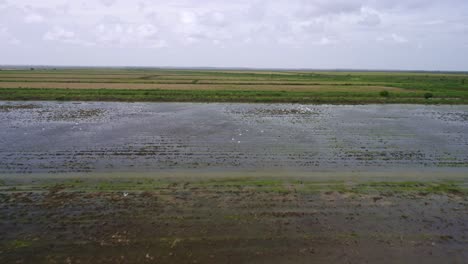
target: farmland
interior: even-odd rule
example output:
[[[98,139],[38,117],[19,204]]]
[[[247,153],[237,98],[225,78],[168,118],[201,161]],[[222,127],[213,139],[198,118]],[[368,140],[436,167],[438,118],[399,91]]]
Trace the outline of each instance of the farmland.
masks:
[[[255,71],[95,69],[0,70],[0,263],[386,263],[390,262],[464,263],[467,258],[468,188],[468,103],[466,75],[459,73],[307,72]]]
[[[66,69],[4,70],[0,71],[0,100],[54,100],[115,101],[168,102],[260,102],[354,104],[389,103],[446,104],[466,104],[468,100],[468,73],[422,73],[400,72],[322,72],[288,71],[182,70],[156,69]]]

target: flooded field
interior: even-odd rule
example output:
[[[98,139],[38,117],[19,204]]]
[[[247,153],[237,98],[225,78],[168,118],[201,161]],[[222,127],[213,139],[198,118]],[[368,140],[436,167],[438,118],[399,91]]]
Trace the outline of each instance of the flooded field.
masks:
[[[466,170],[468,166],[468,106],[374,105],[356,106],[237,104],[151,103],[86,103],[30,102],[26,103],[4,102],[0,104],[0,173],[14,174],[33,173],[155,171],[179,169],[198,170],[249,170],[336,171],[376,171],[418,169],[437,169]]]
[[[351,106],[280,104],[118,103],[94,102],[0,102],[0,263],[414,263],[466,263],[468,243],[468,106],[377,105]]]

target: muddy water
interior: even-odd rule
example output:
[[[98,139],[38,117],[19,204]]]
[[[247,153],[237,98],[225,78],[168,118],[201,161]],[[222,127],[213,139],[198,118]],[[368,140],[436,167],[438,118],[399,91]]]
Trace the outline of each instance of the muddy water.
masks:
[[[118,103],[96,102],[85,103],[65,102],[0,102],[0,173],[112,172],[116,171],[141,172],[181,169],[194,170],[254,170],[341,171],[433,170],[468,171],[468,106],[376,105],[354,106],[301,105],[293,104],[212,104],[178,103]]]

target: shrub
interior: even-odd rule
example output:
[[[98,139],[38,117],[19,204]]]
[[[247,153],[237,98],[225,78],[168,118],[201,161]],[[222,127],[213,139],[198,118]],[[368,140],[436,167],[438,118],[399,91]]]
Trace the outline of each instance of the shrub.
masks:
[[[429,99],[433,97],[433,94],[431,93],[425,93],[424,96],[426,99]]]
[[[391,94],[387,91],[385,90],[380,92],[380,96],[385,97],[389,97],[390,95]]]

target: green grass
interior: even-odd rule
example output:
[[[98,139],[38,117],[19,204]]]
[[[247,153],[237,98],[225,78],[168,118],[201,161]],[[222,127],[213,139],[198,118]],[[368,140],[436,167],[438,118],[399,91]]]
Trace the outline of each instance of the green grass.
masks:
[[[31,242],[30,241],[20,240],[12,240],[14,241],[10,241],[7,246],[8,248],[13,249],[25,248],[31,246]]]
[[[423,182],[409,181],[407,182],[378,182],[366,183],[358,184],[350,186],[340,185],[339,191],[345,193],[355,193],[359,194],[392,192],[395,193],[414,193],[426,195],[429,194],[453,194],[464,195],[468,194],[468,190],[459,183],[446,181],[440,182]]]
[[[319,103],[354,104],[381,103],[449,104],[468,104],[468,73],[366,72],[309,72],[287,71],[242,71],[186,70],[130,69],[59,69],[57,70],[13,71],[0,71],[0,83],[10,82],[17,83],[19,88],[0,89],[0,100],[63,100],[104,101],[181,102],[266,102]],[[36,82],[47,83],[63,83],[65,88],[67,83],[95,83],[97,87],[101,83],[115,83],[132,84],[136,83],[192,85],[190,90],[148,90],[114,89],[29,89],[27,84]],[[291,91],[280,87],[292,85],[298,86],[305,85],[324,85],[340,87],[341,91]],[[383,86],[382,90],[373,92],[347,91],[347,87],[358,87],[374,86]],[[208,84],[237,88],[233,90],[226,88],[220,90],[211,90],[201,89]],[[246,85],[258,85],[259,89],[268,85],[274,87],[274,91],[264,90],[260,91],[253,88],[241,89]],[[384,92],[386,87],[400,88],[404,90]]]
[[[46,100],[69,101],[118,101],[133,102],[137,101],[142,102],[230,102],[285,103],[320,103],[355,104],[378,103],[404,103],[427,104],[468,104],[468,97],[458,95],[449,93],[441,94],[435,94],[433,98],[429,99],[424,98],[424,94],[418,92],[408,93],[393,93],[386,97],[382,97],[378,92],[307,92],[285,91],[225,91],[221,90],[217,91],[205,90],[134,90],[112,89],[51,89],[5,88],[0,90],[0,100]]]
[[[335,180],[337,181],[319,181],[309,180],[245,177],[235,177],[231,178],[198,180],[187,180],[165,179],[157,180],[149,178],[116,179],[112,180],[97,179],[71,180],[54,181],[49,183],[42,183],[38,182],[4,186],[4,191],[11,187],[15,187],[14,191],[38,191],[43,190],[99,192],[121,192],[125,191],[134,192],[153,191],[160,192],[168,189],[189,190],[193,188],[200,191],[250,191],[272,193],[289,193],[296,192],[304,194],[316,194],[334,192],[345,194],[366,195],[376,195],[393,194],[428,195],[432,194],[445,195],[453,195],[464,196],[468,195],[468,189],[465,181],[449,181],[445,180],[431,181],[368,181],[360,182]]]

